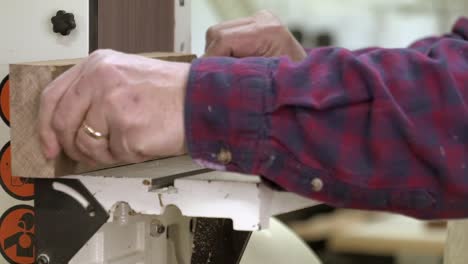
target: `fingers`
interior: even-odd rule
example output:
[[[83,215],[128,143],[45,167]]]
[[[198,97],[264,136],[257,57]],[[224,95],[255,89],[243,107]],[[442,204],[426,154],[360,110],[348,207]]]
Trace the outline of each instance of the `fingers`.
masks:
[[[253,56],[274,57],[285,55],[290,57],[293,61],[299,61],[306,57],[305,51],[283,24],[280,19],[268,11],[261,11],[248,18],[234,20],[211,27],[207,32],[206,36],[205,57],[214,56],[227,56],[240,58]]]
[[[217,37],[210,43],[205,52],[205,56],[221,56],[244,57],[257,55],[258,57],[262,51],[257,48],[261,45],[266,46],[268,44],[259,39],[256,33],[256,27],[252,24],[246,24],[235,27],[222,29],[217,33]]]
[[[60,145],[56,134],[52,126],[52,122],[53,114],[55,111],[59,102],[69,87],[74,85],[81,71],[82,65],[78,64],[57,78],[46,87],[41,96],[40,109],[38,119],[38,125],[40,141],[42,146],[43,153],[47,159],[54,159],[60,151]]]
[[[224,22],[213,26],[208,29],[206,33],[206,37],[205,50],[206,51],[213,41],[214,41],[218,38],[221,31],[225,29],[234,28],[245,25],[251,24],[255,22],[251,17],[247,17],[249,18],[244,18],[236,19]]]
[[[102,107],[102,104],[94,103],[90,108],[84,120],[77,133],[76,138],[74,143],[78,150],[91,160],[100,164],[113,164],[118,161],[114,158],[109,149],[109,130],[106,122],[105,111]],[[93,130],[102,134],[102,137],[93,137],[86,128],[90,128]]]
[[[58,141],[68,156],[74,160],[86,160],[86,156],[76,147],[75,140],[77,133],[91,104],[94,92],[94,89],[90,89],[92,84],[88,81],[86,77],[80,76],[76,83],[67,90],[57,105],[52,120],[52,127],[56,134]]]
[[[185,92],[185,81],[188,75],[190,65],[183,65],[186,71],[181,69],[182,64],[168,63],[132,56],[107,52],[91,55],[80,68],[76,66],[61,76],[48,87],[42,97],[39,121],[39,127],[45,153],[49,159],[55,158],[61,149],[74,160],[99,163],[140,162],[156,156],[163,156],[180,151],[183,147],[183,118],[177,118],[180,135],[176,135],[164,125],[167,120],[173,120],[174,113],[183,117],[183,100]],[[95,135],[93,131],[109,135],[105,139]],[[83,123],[90,127],[89,131],[83,128]]]

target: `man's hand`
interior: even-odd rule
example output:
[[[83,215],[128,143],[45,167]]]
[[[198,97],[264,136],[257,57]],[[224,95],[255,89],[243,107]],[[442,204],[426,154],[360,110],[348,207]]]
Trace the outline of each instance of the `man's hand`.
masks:
[[[48,159],[55,159],[61,150],[74,160],[87,162],[91,164],[99,163],[106,164],[121,162],[140,162],[158,156],[178,155],[185,152],[183,116],[185,89],[191,64],[162,61],[105,50],[95,52],[82,62],[75,66],[51,83],[44,91],[41,99],[39,119],[39,131],[44,153]],[[86,126],[103,134],[103,138],[95,138],[86,133]]]
[[[288,56],[294,61],[302,61],[306,56],[306,52],[289,31],[276,16],[267,11],[261,11],[250,17],[229,21],[213,26],[207,31],[206,38],[205,56],[229,56],[241,58],[241,57],[262,56],[267,57]]]

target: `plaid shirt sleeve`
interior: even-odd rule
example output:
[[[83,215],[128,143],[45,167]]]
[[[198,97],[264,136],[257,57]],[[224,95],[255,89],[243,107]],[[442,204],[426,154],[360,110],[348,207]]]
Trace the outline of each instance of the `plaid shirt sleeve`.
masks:
[[[193,62],[186,95],[185,126],[189,152],[195,160],[210,168],[263,176],[289,191],[339,207],[390,211],[425,219],[468,217],[468,18],[461,18],[455,25],[451,34],[422,40],[405,49],[386,49],[374,48],[354,52],[340,48],[321,48],[311,50],[304,62],[294,63],[286,58],[204,58]]]

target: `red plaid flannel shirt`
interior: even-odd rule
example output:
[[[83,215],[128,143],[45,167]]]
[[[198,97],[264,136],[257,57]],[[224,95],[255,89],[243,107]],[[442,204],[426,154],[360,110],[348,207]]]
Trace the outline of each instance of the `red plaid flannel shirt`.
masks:
[[[357,51],[351,51],[341,48],[313,48],[303,62],[295,63],[286,58],[246,58],[240,59],[223,57],[198,59],[192,65],[187,91],[185,121],[189,152],[195,160],[210,168],[263,176],[289,191],[339,207],[390,211],[426,219],[468,217],[468,18],[460,18],[453,28],[452,33],[439,37],[423,39],[404,49],[390,49],[374,48]]]

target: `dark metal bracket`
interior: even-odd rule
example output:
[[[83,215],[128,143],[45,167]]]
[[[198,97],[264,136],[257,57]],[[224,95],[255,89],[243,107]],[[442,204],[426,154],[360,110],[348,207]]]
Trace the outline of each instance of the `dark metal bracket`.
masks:
[[[107,212],[79,180],[71,179],[39,179],[35,181],[35,209],[36,231],[36,263],[41,264],[67,264],[72,258],[99,229],[105,223],[109,217]]]

